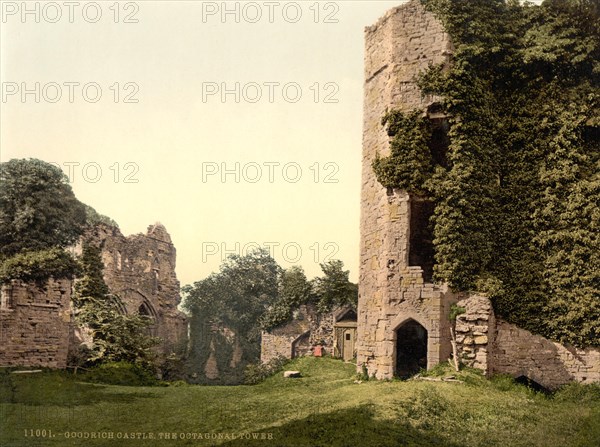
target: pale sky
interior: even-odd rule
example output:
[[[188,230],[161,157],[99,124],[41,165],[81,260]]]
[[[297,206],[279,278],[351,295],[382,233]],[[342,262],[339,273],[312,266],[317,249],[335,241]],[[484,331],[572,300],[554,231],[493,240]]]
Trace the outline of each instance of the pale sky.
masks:
[[[34,157],[58,164],[71,178],[74,193],[82,201],[117,221],[125,235],[146,231],[147,226],[158,221],[166,226],[177,249],[177,273],[182,285],[194,282],[216,270],[227,253],[242,253],[253,245],[270,246],[275,259],[284,267],[302,264],[309,278],[320,274],[319,262],[341,258],[356,282],[358,275],[364,28],[402,1],[268,2],[139,1],[135,2],[26,2],[27,12],[21,2],[1,1],[0,42],[0,160]]]

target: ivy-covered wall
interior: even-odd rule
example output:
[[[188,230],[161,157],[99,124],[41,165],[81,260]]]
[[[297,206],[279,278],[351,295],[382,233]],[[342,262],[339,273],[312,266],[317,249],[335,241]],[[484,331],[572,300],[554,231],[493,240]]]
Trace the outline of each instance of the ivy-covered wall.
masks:
[[[432,220],[435,256],[435,279],[461,291],[478,290],[491,296],[495,311],[507,321],[555,340],[582,346],[600,346],[600,58],[600,3],[596,0],[545,0],[541,7],[509,0],[419,0],[443,25],[454,46],[450,60],[432,63],[414,79],[425,97],[439,97],[437,115],[444,117],[444,143],[436,145],[431,136],[440,139],[439,126],[421,106],[414,108],[403,107],[380,114],[390,139],[389,157],[384,152],[371,163],[381,185],[424,196],[436,204]]]

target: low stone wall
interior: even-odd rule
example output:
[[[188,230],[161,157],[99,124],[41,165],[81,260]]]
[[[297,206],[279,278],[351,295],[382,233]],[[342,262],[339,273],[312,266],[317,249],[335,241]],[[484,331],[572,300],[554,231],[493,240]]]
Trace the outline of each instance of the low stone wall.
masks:
[[[69,345],[69,336],[71,329],[71,310],[70,303],[72,282],[66,279],[56,280],[51,279],[42,285],[25,283],[14,280],[2,286],[2,305],[0,309],[0,366],[48,367],[55,368],[65,368],[67,364],[67,356]]]
[[[262,332],[261,351],[261,363],[267,363],[273,359],[280,356],[290,359],[292,358],[292,345],[297,336],[298,335],[279,335],[266,332]]]
[[[457,305],[465,308],[466,312],[457,318],[456,327],[457,344],[462,362],[468,366],[482,369],[487,375],[500,374],[508,374],[516,378],[526,377],[551,390],[573,381],[588,383],[600,381],[600,349],[581,349],[565,346],[535,334],[495,317],[491,303],[487,297],[475,295],[459,301]]]
[[[261,343],[261,362],[265,363],[276,357],[280,356],[291,358],[295,356],[295,344],[298,343],[299,356],[310,354],[312,347],[319,345],[323,347],[322,354],[334,355],[334,334],[335,316],[341,309],[335,309],[330,313],[319,315],[313,305],[302,305],[295,313],[294,319],[290,322],[269,331],[263,331]]]
[[[496,334],[490,360],[490,373],[506,373],[516,377],[525,376],[549,389],[554,389],[573,380],[583,383],[600,382],[600,350],[591,348],[581,349],[561,345],[501,320],[496,323]]]

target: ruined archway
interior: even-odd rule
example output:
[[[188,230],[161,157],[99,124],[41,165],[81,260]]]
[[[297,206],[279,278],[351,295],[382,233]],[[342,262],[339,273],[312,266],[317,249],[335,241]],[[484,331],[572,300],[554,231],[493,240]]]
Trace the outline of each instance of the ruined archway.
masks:
[[[307,331],[297,338],[292,342],[292,358],[296,358],[301,357],[307,355],[310,351],[310,346],[309,342],[310,336],[310,331]]]
[[[427,356],[428,334],[426,329],[419,323],[413,319],[409,319],[396,329],[395,333],[396,345],[395,343],[396,355],[395,368],[394,372],[396,376],[405,379],[417,373],[422,369],[427,369]]]

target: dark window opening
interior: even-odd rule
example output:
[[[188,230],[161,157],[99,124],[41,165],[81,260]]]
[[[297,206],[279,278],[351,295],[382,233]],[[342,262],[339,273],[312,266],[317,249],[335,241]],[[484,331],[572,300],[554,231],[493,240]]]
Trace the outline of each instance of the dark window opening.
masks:
[[[292,343],[292,358],[296,358],[308,355],[310,351],[309,339],[310,337],[310,332],[306,332],[306,333],[302,335]]]
[[[14,306],[13,295],[13,291],[11,286],[5,286],[1,288],[0,297],[0,308],[5,309],[12,309]]]
[[[450,143],[450,140],[448,135],[449,127],[448,119],[431,119],[431,138],[429,142],[429,146],[434,165],[438,165],[448,169],[449,165],[447,155]]]
[[[423,274],[425,282],[431,282],[433,276],[434,258],[433,231],[433,226],[431,222],[431,218],[434,212],[434,204],[427,200],[421,200],[412,198],[410,204],[410,230],[409,253],[409,266],[420,266],[423,270]]]
[[[357,321],[357,316],[356,312],[352,309],[349,309],[341,314],[336,320],[336,322],[345,321]]]
[[[153,311],[147,303],[143,302],[138,309],[138,314],[147,318],[151,319],[152,323],[147,327],[147,331],[148,335],[153,336],[157,336],[157,331],[155,315]]]
[[[345,333],[345,339],[349,341],[350,339],[351,341],[351,336],[348,332],[346,335]]]
[[[409,320],[396,331],[396,357],[395,374],[402,379],[408,378],[416,374],[422,369],[427,369],[427,330],[417,322],[413,320]]]
[[[429,142],[429,146],[434,164],[447,168],[449,165],[447,155],[450,143],[449,134],[450,123],[449,123],[447,114],[442,104],[437,102],[430,105],[427,110],[427,116],[429,120],[431,132],[431,138]]]
[[[142,303],[139,307],[138,314],[144,316],[152,317],[151,311],[146,303]]]

